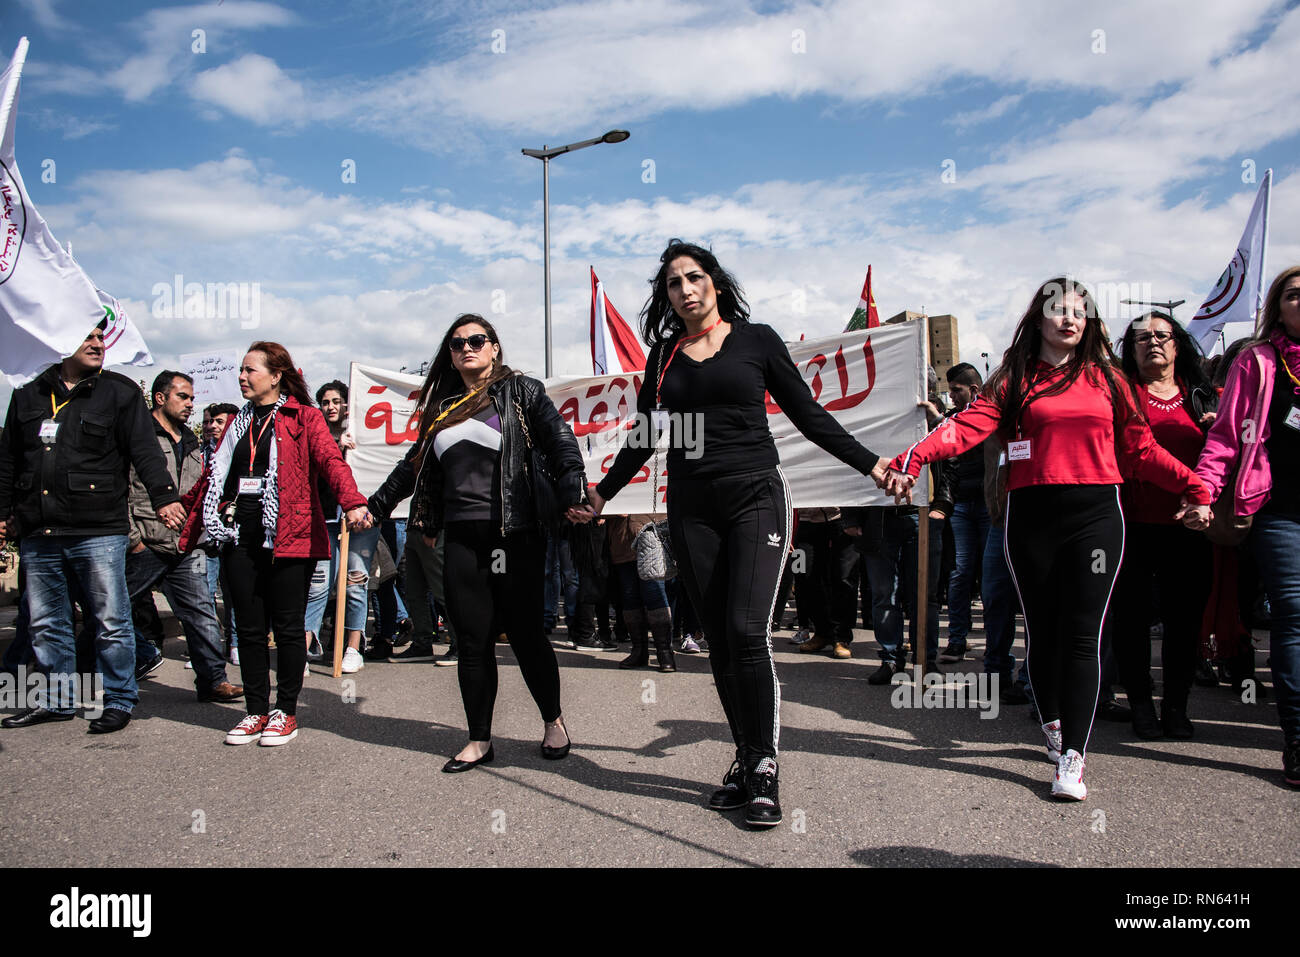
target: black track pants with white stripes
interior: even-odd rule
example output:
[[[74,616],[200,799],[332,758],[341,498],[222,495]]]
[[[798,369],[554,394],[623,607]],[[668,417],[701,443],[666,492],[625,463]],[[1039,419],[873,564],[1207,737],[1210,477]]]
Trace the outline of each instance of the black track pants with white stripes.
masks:
[[[770,623],[791,534],[792,515],[788,490],[780,470],[772,469],[704,479],[673,479],[668,490],[668,514],[674,553],[681,577],[708,641],[710,662],[717,690],[742,762],[750,769],[763,757],[777,758],[780,692],[772,655]]]
[[[1006,514],[1006,553],[1025,616],[1029,676],[1042,724],[1060,719],[1064,748],[1085,753],[1097,703],[1100,680],[1100,634],[1124,551],[1125,528],[1116,485],[1041,485],[1011,491]]]

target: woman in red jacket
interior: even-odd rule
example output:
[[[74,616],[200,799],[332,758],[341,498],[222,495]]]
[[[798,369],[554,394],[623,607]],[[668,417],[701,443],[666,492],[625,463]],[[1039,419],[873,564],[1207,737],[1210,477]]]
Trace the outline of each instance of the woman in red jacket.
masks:
[[[195,494],[202,504],[202,522],[209,539],[222,547],[222,568],[228,580],[237,626],[248,714],[226,737],[226,744],[281,745],[297,737],[296,704],[302,685],[307,650],[303,639],[307,591],[316,561],[330,557],[325,522],[317,491],[317,476],[323,477],[346,512],[349,528],[362,529],[372,525],[365,502],[288,352],[278,343],[261,341],[252,343],[240,369],[240,389],[248,402],[227,427]],[[269,708],[269,652],[267,634],[273,628],[277,647],[277,709]]]
[[[1124,526],[1118,488],[1128,474],[1185,496],[1176,516],[1180,518],[1190,502],[1209,502],[1207,490],[1189,469],[1158,446],[1136,403],[1132,386],[1120,372],[1091,294],[1075,280],[1056,278],[1041,286],[1020,322],[1001,365],[977,399],[891,463],[886,488],[900,498],[910,498],[910,487],[923,464],[961,454],[996,432],[1007,444],[1009,494],[1005,522],[1005,550],[1026,620],[1027,662],[1050,758],[1056,766],[1052,796],[1084,801],[1087,791],[1081,776],[1100,684],[1100,632],[1124,550]]]

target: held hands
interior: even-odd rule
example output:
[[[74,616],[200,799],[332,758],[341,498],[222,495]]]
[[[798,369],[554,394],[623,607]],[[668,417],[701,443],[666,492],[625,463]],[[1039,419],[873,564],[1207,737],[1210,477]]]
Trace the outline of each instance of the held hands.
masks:
[[[422,535],[423,543],[431,550],[436,548],[437,542],[437,536]]]
[[[905,473],[898,472],[891,469],[887,473],[883,488],[886,493],[894,497],[896,504],[912,504],[911,490],[915,483],[915,478]]]
[[[590,506],[582,505],[567,508],[566,515],[567,520],[574,524],[585,524],[590,522],[596,517],[595,513]]]
[[[172,532],[179,532],[183,528],[187,515],[186,511],[180,503],[174,502],[155,510],[158,517]]]
[[[1173,516],[1175,520],[1181,520],[1185,527],[1194,530],[1204,530],[1209,527],[1212,517],[1211,507],[1207,505],[1190,505],[1184,497],[1180,503],[1180,508]]]
[[[367,507],[362,506],[346,511],[345,516],[350,531],[357,531],[366,530],[374,527],[374,521]]]

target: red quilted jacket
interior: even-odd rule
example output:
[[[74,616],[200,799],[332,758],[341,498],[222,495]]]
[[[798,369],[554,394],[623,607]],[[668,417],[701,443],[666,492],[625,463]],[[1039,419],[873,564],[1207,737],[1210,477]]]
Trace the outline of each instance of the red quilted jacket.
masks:
[[[366,499],[360,493],[319,409],[301,404],[290,396],[275,416],[275,437],[277,442],[279,511],[274,543],[275,557],[325,559],[330,556],[325,519],[317,491],[316,475],[323,475],[344,511],[366,505]],[[208,488],[210,469],[206,469],[199,480],[181,501],[189,513],[179,543],[181,552],[189,551],[202,533],[202,500]]]

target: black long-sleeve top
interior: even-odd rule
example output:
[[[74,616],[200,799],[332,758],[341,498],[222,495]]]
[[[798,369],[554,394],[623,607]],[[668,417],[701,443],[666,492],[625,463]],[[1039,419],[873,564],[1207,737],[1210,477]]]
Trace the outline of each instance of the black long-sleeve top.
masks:
[[[774,401],[807,438],[832,455],[868,476],[879,458],[850,435],[814,398],[777,333],[768,325],[736,321],[716,354],[700,362],[678,351],[673,355],[676,338],[651,349],[637,403],[638,412],[648,420],[655,405],[655,391],[661,352],[673,357],[664,375],[661,392],[662,407],[673,414],[671,443],[666,466],[675,478],[706,478],[774,467],[780,462],[767,420],[765,392],[770,393]],[[635,476],[654,451],[649,442],[628,443],[622,448],[596,489],[603,498],[611,498]],[[702,430],[693,437],[704,454],[693,458],[683,446],[680,415],[699,414]]]

